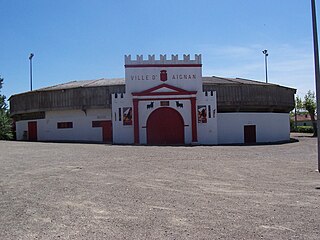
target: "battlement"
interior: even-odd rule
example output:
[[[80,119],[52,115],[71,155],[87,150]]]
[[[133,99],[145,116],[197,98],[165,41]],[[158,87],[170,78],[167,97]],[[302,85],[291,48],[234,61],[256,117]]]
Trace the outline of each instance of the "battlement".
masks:
[[[148,59],[144,60],[143,55],[138,55],[137,54],[136,59],[131,59],[131,55],[125,55],[125,65],[149,65],[147,64],[154,65],[175,64],[184,64],[182,65],[191,64],[189,65],[196,64],[201,64],[201,54],[195,54],[195,58],[194,59],[190,59],[190,54],[185,54],[183,55],[183,59],[179,59],[179,58],[178,54],[174,55],[172,53],[171,58],[172,59],[167,59],[167,55],[160,55],[160,59],[156,59],[154,55],[148,55]]]

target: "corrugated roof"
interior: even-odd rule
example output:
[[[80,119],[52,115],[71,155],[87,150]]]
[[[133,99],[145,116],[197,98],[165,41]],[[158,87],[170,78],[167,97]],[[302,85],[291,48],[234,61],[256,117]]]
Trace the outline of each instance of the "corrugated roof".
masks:
[[[48,91],[68,89],[74,88],[93,87],[105,86],[120,85],[124,85],[125,83],[125,79],[123,78],[117,78],[107,79],[103,78],[101,79],[91,80],[87,80],[73,81],[65,83],[47,87],[38,89],[33,91]],[[259,81],[252,80],[240,78],[226,78],[214,76],[210,76],[212,77],[203,77],[203,82],[204,84],[213,85],[243,85],[241,84],[249,85],[253,85],[274,86],[279,86],[279,85],[261,82]]]
[[[47,87],[38,89],[34,91],[47,91],[58,90],[75,88],[90,87],[108,86],[113,85],[121,85],[125,84],[125,80],[122,78],[106,79],[102,78],[102,79],[91,80],[87,80],[73,81],[65,83]]]
[[[213,84],[241,84],[258,85],[263,85],[267,86],[272,85],[276,85],[274,84],[266,83],[254,80],[245,79],[241,78],[225,78],[214,76],[210,77],[203,77],[203,81],[204,83]]]

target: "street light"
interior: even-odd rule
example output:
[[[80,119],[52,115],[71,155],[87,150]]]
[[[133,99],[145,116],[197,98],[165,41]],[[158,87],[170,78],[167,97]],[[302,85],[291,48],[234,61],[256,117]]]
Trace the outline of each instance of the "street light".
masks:
[[[268,83],[268,77],[267,64],[268,50],[264,49],[266,50],[263,50],[262,52],[265,56],[265,69],[266,79],[266,83]]]
[[[319,137],[320,131],[320,120],[319,116],[320,110],[320,79],[319,60],[318,40],[317,28],[316,11],[316,9],[315,0],[311,0],[312,13],[313,33],[314,54],[315,74],[316,92],[317,112],[317,133],[318,153],[318,171],[320,174],[320,152],[319,154],[320,148],[320,135]]]
[[[30,91],[32,91],[32,59],[34,56],[34,55],[32,52],[29,57],[30,63]]]

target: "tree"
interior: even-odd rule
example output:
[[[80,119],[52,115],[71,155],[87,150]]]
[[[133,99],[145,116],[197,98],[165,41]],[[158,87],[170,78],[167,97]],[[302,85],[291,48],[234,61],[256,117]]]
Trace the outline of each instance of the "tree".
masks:
[[[304,105],[302,99],[298,96],[296,96],[296,103],[295,101],[296,107],[295,105],[296,109],[296,110],[298,114],[302,111],[303,111],[304,107]]]
[[[5,101],[6,97],[3,95],[1,95],[1,91],[4,79],[0,77],[0,140],[7,140],[12,139],[13,136],[12,131],[12,123],[10,118],[9,113],[7,109],[7,105]]]
[[[315,93],[309,90],[305,96],[304,99],[303,105],[306,110],[307,110],[311,118],[314,132],[314,135],[312,136],[316,137],[317,135],[317,125],[315,120],[316,106],[316,102]]]

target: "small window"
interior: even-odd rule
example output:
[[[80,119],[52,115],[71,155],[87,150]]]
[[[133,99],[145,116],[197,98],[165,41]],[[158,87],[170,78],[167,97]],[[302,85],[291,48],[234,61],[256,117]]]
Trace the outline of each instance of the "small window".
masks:
[[[92,121],[92,127],[94,128],[101,127],[101,121]]]
[[[57,128],[60,129],[73,128],[73,122],[58,122],[57,124]]]
[[[119,120],[120,122],[122,117],[121,108],[118,109],[119,113]]]
[[[208,117],[211,118],[211,105],[208,105]]]
[[[160,106],[169,106],[169,101],[160,101]]]

